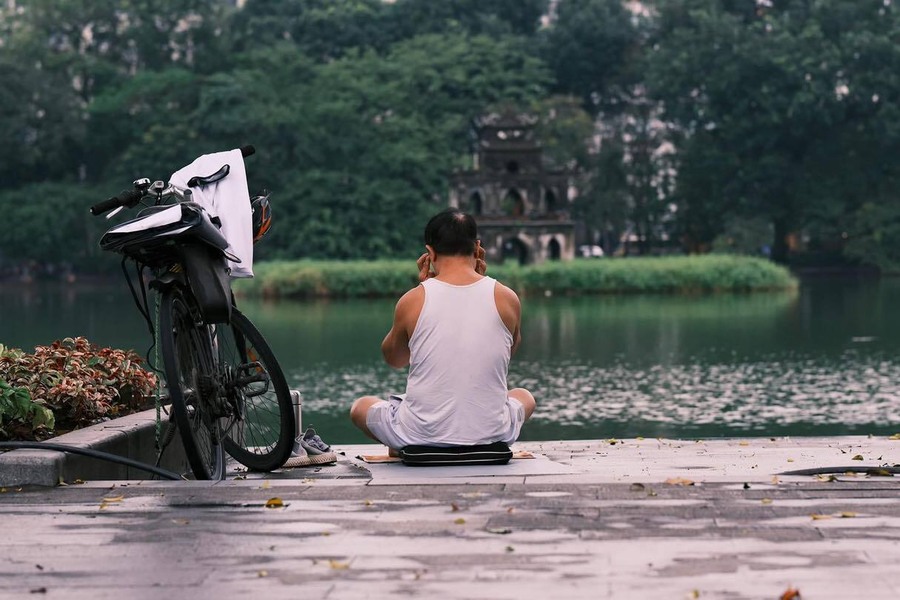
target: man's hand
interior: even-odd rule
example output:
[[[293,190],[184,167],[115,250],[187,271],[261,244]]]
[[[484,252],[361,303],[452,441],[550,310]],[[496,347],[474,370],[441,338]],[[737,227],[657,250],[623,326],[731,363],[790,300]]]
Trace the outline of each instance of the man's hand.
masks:
[[[417,265],[419,273],[418,276],[419,281],[422,282],[434,276],[431,271],[431,261],[428,252],[421,255],[417,261]]]
[[[480,275],[485,276],[487,269],[487,264],[485,258],[485,249],[481,245],[481,241],[477,239],[476,243],[475,254],[475,271]]]

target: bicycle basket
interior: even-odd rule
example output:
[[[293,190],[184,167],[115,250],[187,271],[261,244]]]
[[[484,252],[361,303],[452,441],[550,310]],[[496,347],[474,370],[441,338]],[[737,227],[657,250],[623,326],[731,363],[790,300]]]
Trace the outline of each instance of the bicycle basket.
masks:
[[[144,211],[136,218],[113,227],[102,236],[100,243],[101,249],[120,253],[152,266],[167,263],[177,259],[176,244],[189,240],[201,241],[222,252],[227,248],[228,243],[203,210],[194,203],[180,203],[161,207],[152,207]]]

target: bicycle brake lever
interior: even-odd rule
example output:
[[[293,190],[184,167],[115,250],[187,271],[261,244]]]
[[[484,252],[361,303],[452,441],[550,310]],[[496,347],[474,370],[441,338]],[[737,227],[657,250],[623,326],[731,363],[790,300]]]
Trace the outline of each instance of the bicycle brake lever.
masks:
[[[112,218],[124,209],[124,206],[120,206],[107,214],[105,218],[108,220]]]

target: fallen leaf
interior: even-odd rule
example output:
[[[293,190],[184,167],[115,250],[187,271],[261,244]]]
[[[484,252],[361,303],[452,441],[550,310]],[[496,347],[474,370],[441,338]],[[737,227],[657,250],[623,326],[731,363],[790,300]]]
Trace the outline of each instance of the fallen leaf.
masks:
[[[670,478],[665,481],[666,484],[673,485],[690,486],[694,486],[695,482],[691,480],[684,478],[679,477],[677,478]]]
[[[638,436],[634,439],[638,441],[643,441],[645,438],[642,436]]]
[[[329,558],[329,565],[331,569],[340,570],[344,570],[349,568],[349,562],[340,562]]]
[[[265,508],[284,508],[284,503],[280,497],[273,497],[268,500],[265,504]]]
[[[505,551],[508,552],[513,552],[514,550],[515,549],[511,546],[506,546]]]
[[[780,478],[777,476],[772,476],[771,480],[771,484],[776,485],[780,483]]]
[[[455,502],[451,502],[451,512],[458,512],[460,509],[457,503]]]
[[[614,438],[611,438],[606,441],[611,445],[615,445],[620,442],[618,440]]]
[[[813,520],[822,520],[831,519],[832,515],[821,514],[817,514],[815,513],[810,515]]]
[[[458,518],[454,520],[454,523],[459,525],[464,524],[466,522],[464,518]]]
[[[764,505],[769,505],[773,503],[773,500],[770,498],[764,498],[760,501]]]
[[[864,459],[865,458],[861,455],[859,454],[852,456],[851,460],[859,461],[863,461]]]
[[[493,534],[500,534],[500,535],[513,533],[511,529],[503,527],[499,527],[497,528],[487,528],[486,531]]]
[[[739,446],[749,446],[749,442],[745,441],[741,441],[740,443],[739,441]]]
[[[76,479],[72,482],[75,484],[84,484],[85,482],[84,480],[80,479]]]
[[[259,572],[258,570],[257,576],[261,578],[266,577],[268,576],[268,572],[265,570],[260,570]]]
[[[794,462],[794,459],[792,458],[787,458],[787,462],[792,463],[790,462]]]
[[[237,480],[246,480],[247,478],[246,474],[238,474],[232,479]]]
[[[699,590],[695,589],[689,593],[688,597],[694,599],[700,598],[700,594]]]
[[[815,476],[818,481],[827,482],[833,482],[837,481],[837,477],[832,474],[818,474]]]
[[[648,491],[648,496],[653,497],[655,497],[659,495],[652,489]]]
[[[172,522],[179,525],[186,525],[190,523],[190,519],[179,518],[175,518],[177,519],[172,519]]]
[[[792,587],[790,587],[781,595],[780,600],[793,600],[801,598],[800,591]]]
[[[884,468],[874,468],[866,470],[866,474],[872,476],[889,477],[893,477],[893,474],[888,470]]]
[[[269,480],[265,480],[260,487],[260,489],[269,489],[271,486],[271,484]]]
[[[842,512],[840,516],[843,518],[853,518],[857,516],[857,512],[848,511],[844,511],[846,512]]]
[[[892,440],[900,440],[900,433],[897,433],[892,435],[887,439]]]
[[[364,505],[367,506],[371,506],[375,503],[372,501],[373,500],[367,499],[364,501]]]
[[[105,509],[112,504],[119,503],[123,501],[125,496],[117,496],[115,497],[109,497],[103,498],[99,506],[100,511]]]

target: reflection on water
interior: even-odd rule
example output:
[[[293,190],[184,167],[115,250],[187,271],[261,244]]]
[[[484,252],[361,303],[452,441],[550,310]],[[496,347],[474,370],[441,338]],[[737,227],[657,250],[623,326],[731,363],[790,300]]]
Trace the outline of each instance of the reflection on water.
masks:
[[[565,439],[632,436],[705,437],[728,435],[786,435],[855,433],[891,434],[899,430],[900,318],[892,309],[900,300],[900,282],[888,280],[880,283],[817,282],[790,293],[683,297],[648,296],[524,299],[523,346],[511,365],[510,384],[533,389],[540,409],[523,432],[524,439]],[[405,374],[381,363],[379,344],[391,321],[393,302],[386,300],[305,303],[242,302],[242,308],[270,341],[292,385],[304,393],[304,423],[315,425],[330,442],[362,441],[345,416],[352,399],[365,394],[383,395],[403,389]],[[97,343],[146,349],[150,338],[124,287],[74,288],[44,287],[0,289],[0,343],[28,348],[67,335],[85,335]]]

